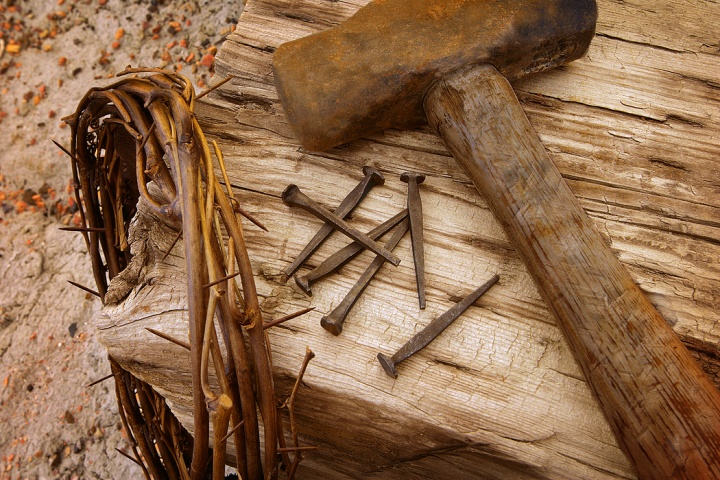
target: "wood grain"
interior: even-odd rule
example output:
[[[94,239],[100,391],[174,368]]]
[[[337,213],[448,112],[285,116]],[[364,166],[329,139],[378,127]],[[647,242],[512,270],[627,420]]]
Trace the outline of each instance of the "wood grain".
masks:
[[[460,69],[438,80],[425,97],[424,102],[429,122],[441,137],[504,227],[556,319],[624,451],[628,454],[641,478],[712,478],[720,475],[720,393],[610,250],[548,156],[523,111],[509,82],[492,65],[477,65]]]
[[[257,0],[248,3],[236,30],[221,47],[215,66],[219,77],[236,77],[197,105],[200,124],[222,147],[239,200],[269,228],[270,234],[246,225],[246,235],[265,318],[269,320],[311,305],[315,312],[269,331],[280,396],[290,388],[308,344],[318,356],[311,363],[296,401],[302,439],[324,449],[307,454],[300,471],[302,478],[628,478],[634,476],[549,311],[497,220],[439,139],[427,127],[408,132],[386,131],[318,155],[301,150],[293,139],[272,85],[271,54],[280,43],[336,25],[366,2],[344,2]],[[659,311],[717,380],[720,324],[720,172],[716,162],[720,144],[720,47],[716,33],[720,10],[713,1],[600,1],[597,35],[584,59],[513,85],[532,124],[576,197],[614,252]],[[320,328],[319,319],[338,304],[373,257],[365,254],[313,287],[314,297],[307,297],[281,274],[319,226],[318,220],[283,205],[278,196],[289,183],[294,183],[331,209],[360,181],[365,163],[383,171],[387,184],[374,190],[351,216],[352,225],[365,232],[404,207],[406,187],[398,178],[403,171],[420,171],[428,177],[420,188],[423,203],[428,308],[418,310],[409,237],[399,243],[400,267],[383,267],[351,312],[338,338]],[[106,308],[100,325],[103,342],[123,366],[159,388],[183,423],[191,426],[189,359],[181,349],[143,330],[147,325],[182,338],[187,331],[184,273],[174,264],[183,247],[178,244],[166,263],[158,263],[175,234],[149,233],[160,225],[137,227],[149,252],[131,295],[120,304]],[[388,379],[375,359],[377,352],[392,353],[409,337],[497,271],[502,281],[419,355],[402,363],[398,380]],[[309,262],[312,267],[346,242],[335,233]]]

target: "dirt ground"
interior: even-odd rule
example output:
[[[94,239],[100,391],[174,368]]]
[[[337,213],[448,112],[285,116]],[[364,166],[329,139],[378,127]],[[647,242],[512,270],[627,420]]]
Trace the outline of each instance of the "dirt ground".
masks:
[[[142,477],[140,469],[116,450],[130,451],[119,419],[112,379],[87,388],[90,383],[110,373],[105,350],[95,339],[94,321],[102,306],[97,298],[69,284],[68,280],[92,287],[94,281],[82,236],[57,229],[80,221],[73,200],[69,158],[52,143],[52,139],[68,147],[70,130],[61,119],[72,112],[87,89],[112,82],[115,74],[128,66],[160,66],[186,74],[200,91],[211,81],[214,53],[237,22],[243,7],[242,1],[120,0],[0,0],[0,215],[0,479],[129,479]]]

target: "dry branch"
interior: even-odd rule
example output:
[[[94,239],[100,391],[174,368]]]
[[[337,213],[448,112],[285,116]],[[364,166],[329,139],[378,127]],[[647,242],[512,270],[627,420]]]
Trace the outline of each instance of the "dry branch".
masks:
[[[104,303],[115,303],[128,293],[128,288],[117,290],[112,281],[126,269],[132,260],[128,239],[130,223],[142,204],[165,223],[179,230],[177,238],[183,237],[187,278],[189,325],[189,353],[191,361],[194,408],[194,439],[178,423],[158,393],[111,360],[123,422],[133,443],[134,455],[148,479],[223,479],[227,437],[234,436],[238,469],[243,478],[278,478],[278,445],[284,445],[282,428],[278,428],[277,404],[271,369],[271,354],[260,310],[252,270],[238,213],[243,212],[233,195],[217,144],[211,150],[193,113],[195,93],[190,82],[182,76],[159,69],[128,69],[118,75],[124,78],[108,87],[91,89],[81,101],[74,115],[65,119],[72,127],[71,148],[66,150],[72,161],[76,199],[81,208],[82,226],[78,229],[85,239],[90,256],[98,292]],[[291,479],[301,457],[299,453],[283,468]],[[219,391],[214,391],[209,382],[210,362],[219,382]],[[214,174],[216,165],[223,173],[226,192]],[[212,423],[214,452],[210,454],[210,427]],[[159,332],[152,332],[166,339],[185,344]],[[266,436],[261,442],[259,422]],[[240,278],[240,288],[235,284],[234,277]]]

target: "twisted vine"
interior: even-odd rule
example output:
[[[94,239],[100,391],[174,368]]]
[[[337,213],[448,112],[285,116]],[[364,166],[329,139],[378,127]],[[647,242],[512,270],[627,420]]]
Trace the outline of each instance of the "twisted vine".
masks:
[[[66,119],[72,130],[71,147],[66,151],[71,158],[76,200],[81,209],[82,233],[88,248],[98,295],[105,301],[109,283],[131,262],[127,239],[128,226],[141,201],[159,216],[180,224],[184,247],[188,297],[189,335],[188,342],[171,339],[189,349],[192,375],[194,438],[190,437],[168,409],[163,400],[149,385],[135,378],[111,358],[122,419],[133,444],[134,458],[141,466],[147,478],[192,479],[224,479],[226,443],[230,435],[234,439],[238,472],[243,479],[278,478],[280,464],[291,479],[307,447],[299,447],[292,406],[295,390],[289,402],[278,403],[273,383],[271,354],[250,261],[239,216],[242,211],[232,191],[219,147],[208,143],[193,112],[196,94],[187,78],[162,69],[127,69],[118,75],[124,78],[108,87],[90,89],[81,100],[75,113]],[[284,427],[279,408],[287,408],[290,415],[292,446],[286,447]],[[212,387],[207,376],[211,362],[218,379],[218,387]],[[221,350],[217,332],[222,332],[226,353]],[[308,351],[298,383],[313,352]],[[222,182],[216,177],[216,167],[222,173]],[[214,449],[210,448],[211,425]],[[265,439],[261,443],[260,424]]]

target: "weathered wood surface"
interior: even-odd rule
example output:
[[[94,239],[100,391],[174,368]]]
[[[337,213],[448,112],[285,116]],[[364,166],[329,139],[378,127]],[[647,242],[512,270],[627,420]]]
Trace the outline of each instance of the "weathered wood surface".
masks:
[[[247,225],[246,235],[255,267],[264,315],[269,319],[312,305],[317,311],[270,332],[280,393],[288,390],[308,345],[317,353],[306,374],[297,407],[304,442],[324,447],[308,454],[300,470],[302,478],[578,478],[633,478],[633,471],[615,441],[555,323],[523,265],[483,201],[437,137],[427,128],[409,132],[387,131],[317,155],[299,149],[284,118],[272,84],[271,53],[280,43],[333,26],[366,2],[344,2],[257,0],[248,3],[236,30],[222,46],[216,63],[219,75],[237,77],[196,106],[201,125],[221,145],[241,202],[271,230],[267,234]],[[718,383],[720,336],[720,170],[716,163],[720,145],[720,50],[716,27],[720,22],[720,7],[713,1],[600,1],[597,35],[586,58],[514,85],[529,118],[575,195],[638,284]],[[319,226],[317,219],[281,204],[279,195],[290,182],[333,209],[360,178],[365,163],[384,171],[387,184],[375,188],[352,216],[353,225],[366,231],[404,207],[406,187],[398,178],[403,171],[414,170],[428,175],[421,188],[426,240],[427,310],[418,310],[409,235],[394,250],[403,258],[399,267],[384,266],[349,315],[340,338],[320,329],[319,318],[337,305],[373,256],[367,253],[313,288],[314,297],[307,297],[281,274]],[[127,368],[159,388],[183,423],[190,426],[189,362],[185,351],[144,331],[149,325],[181,338],[187,331],[179,244],[164,264],[158,261],[173,238],[156,222],[148,222],[153,235],[138,230],[139,244],[151,247],[136,287],[124,303],[107,307],[98,327],[110,353]],[[390,354],[419,329],[497,271],[502,280],[426,350],[402,364],[397,381],[387,377],[374,357],[380,351]],[[308,263],[313,267],[347,241],[336,233]]]

